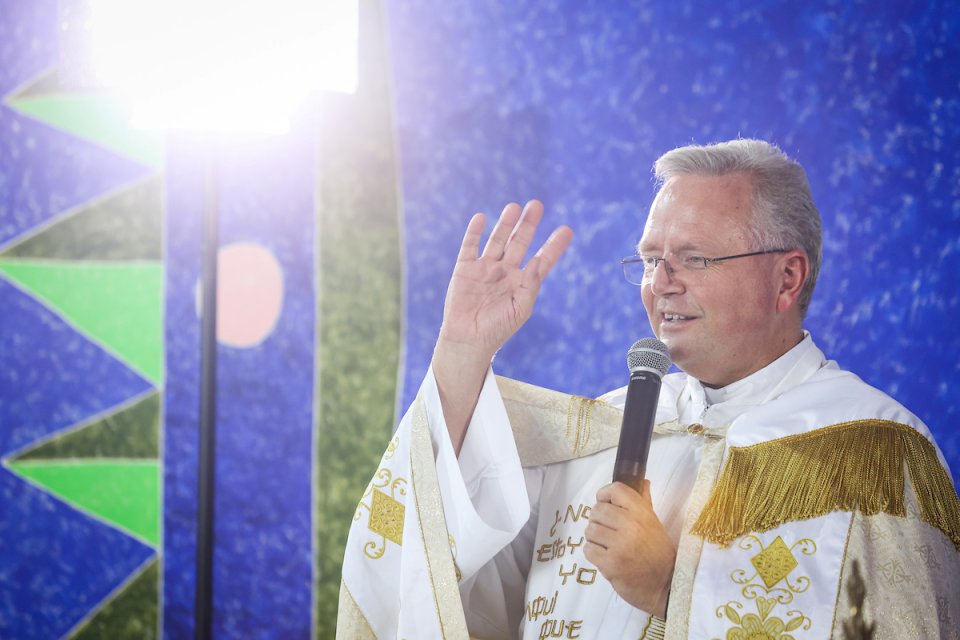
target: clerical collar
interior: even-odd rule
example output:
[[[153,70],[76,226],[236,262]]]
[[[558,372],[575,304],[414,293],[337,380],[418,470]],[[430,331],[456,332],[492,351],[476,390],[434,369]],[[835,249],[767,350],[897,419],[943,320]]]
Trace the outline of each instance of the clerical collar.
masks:
[[[771,393],[787,375],[810,350],[816,348],[809,333],[805,331],[803,339],[793,348],[762,369],[740,380],[721,388],[709,388],[693,378],[688,378],[688,388],[694,403],[707,407],[732,401],[736,404],[758,404],[768,400]]]

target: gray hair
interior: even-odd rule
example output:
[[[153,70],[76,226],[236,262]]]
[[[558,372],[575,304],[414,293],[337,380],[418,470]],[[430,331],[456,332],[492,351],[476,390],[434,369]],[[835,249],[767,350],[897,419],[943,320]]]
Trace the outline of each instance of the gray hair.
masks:
[[[741,172],[752,178],[753,190],[752,223],[749,231],[754,246],[751,250],[802,249],[810,261],[810,269],[798,300],[801,315],[805,315],[811,300],[819,272],[822,258],[822,232],[820,215],[813,201],[806,175],[802,166],[785,155],[777,146],[761,140],[739,139],[707,146],[691,145],[675,149],[664,154],[655,162],[654,171],[659,187],[674,176],[689,174],[713,175],[718,176]]]

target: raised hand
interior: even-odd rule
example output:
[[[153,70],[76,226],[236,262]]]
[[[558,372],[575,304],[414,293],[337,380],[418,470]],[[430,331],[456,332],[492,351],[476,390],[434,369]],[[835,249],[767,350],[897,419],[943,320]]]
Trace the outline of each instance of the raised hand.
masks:
[[[458,451],[488,366],[494,354],[530,318],[542,282],[570,243],[572,232],[567,226],[558,227],[525,266],[521,266],[543,214],[543,205],[535,200],[527,203],[523,210],[515,203],[505,207],[481,254],[479,248],[486,217],[482,214],[475,215],[468,225],[448,289],[444,309],[444,317],[432,364],[437,381],[446,420],[455,447]]]
[[[478,256],[480,240],[485,223],[484,214],[476,214],[468,225],[447,292],[440,340],[474,348],[487,363],[495,353],[530,317],[542,282],[569,244],[572,234],[568,227],[559,227],[524,268],[520,266],[543,214],[543,205],[535,200],[528,203],[522,212],[517,204],[506,205],[482,253]]]

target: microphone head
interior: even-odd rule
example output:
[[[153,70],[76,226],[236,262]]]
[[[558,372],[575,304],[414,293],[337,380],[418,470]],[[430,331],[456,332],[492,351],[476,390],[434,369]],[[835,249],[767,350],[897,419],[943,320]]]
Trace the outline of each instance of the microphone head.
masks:
[[[644,338],[635,342],[627,352],[627,364],[630,372],[647,371],[657,374],[661,378],[669,369],[672,363],[666,344],[655,338]]]

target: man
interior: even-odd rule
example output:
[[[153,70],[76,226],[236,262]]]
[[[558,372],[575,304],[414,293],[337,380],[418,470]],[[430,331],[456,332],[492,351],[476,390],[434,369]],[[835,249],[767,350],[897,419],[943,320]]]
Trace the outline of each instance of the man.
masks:
[[[408,453],[416,505],[406,510],[393,561],[408,595],[371,594],[359,577],[375,569],[352,560],[363,533],[381,532],[387,554],[384,483],[372,482],[356,518],[370,511],[367,529],[355,524],[345,558],[341,616],[362,620],[375,635],[410,634],[414,619],[448,636],[549,638],[560,637],[826,638],[837,635],[850,609],[845,584],[857,559],[867,580],[866,609],[877,625],[877,637],[958,637],[960,595],[948,582],[960,569],[960,502],[926,426],[896,402],[828,361],[801,326],[820,269],[820,222],[802,168],[766,142],[739,140],[708,147],[686,147],[667,153],[655,163],[660,185],[635,256],[624,260],[625,276],[640,287],[650,325],[684,373],[665,377],[643,493],[609,481],[615,455],[615,406],[623,405],[623,389],[595,404],[495,379],[489,368],[494,354],[530,317],[541,283],[569,245],[573,232],[560,226],[525,266],[521,266],[543,211],[538,202],[506,207],[481,253],[482,214],[470,220],[450,283],[431,369],[392,446]],[[448,539],[461,598],[445,604],[453,585],[436,541]],[[435,469],[439,523],[428,523],[431,482],[422,479]],[[417,599],[418,579],[433,586]],[[379,472],[393,477],[387,454]]]

